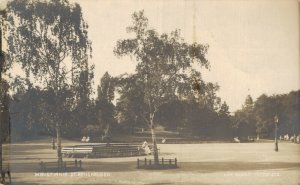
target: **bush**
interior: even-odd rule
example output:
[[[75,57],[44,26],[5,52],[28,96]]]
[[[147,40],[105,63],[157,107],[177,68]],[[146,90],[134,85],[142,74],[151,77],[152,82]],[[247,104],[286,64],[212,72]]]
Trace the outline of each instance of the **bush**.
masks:
[[[98,125],[87,125],[83,130],[82,132],[83,136],[98,137],[102,135],[103,133],[103,132],[102,128]]]

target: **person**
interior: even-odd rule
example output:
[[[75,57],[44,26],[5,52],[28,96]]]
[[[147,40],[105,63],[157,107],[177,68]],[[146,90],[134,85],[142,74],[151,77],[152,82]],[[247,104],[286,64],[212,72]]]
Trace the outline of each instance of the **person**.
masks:
[[[90,141],[90,137],[88,136],[85,141],[85,142],[89,142]]]
[[[144,141],[143,145],[142,143],[142,148],[144,148],[148,145],[147,141]]]
[[[53,136],[52,138],[52,148],[54,151],[55,147],[55,140]]]
[[[152,154],[151,153],[151,151],[149,147],[147,142],[145,140],[142,146],[142,148],[143,148],[146,155]]]
[[[162,141],[163,144],[166,143],[166,138],[163,138]]]
[[[294,142],[294,137],[296,136],[291,136],[290,139],[291,142]]]
[[[300,143],[300,135],[298,135],[296,139],[297,143]]]
[[[236,138],[235,136],[234,140],[235,142],[240,143],[240,141],[237,136]]]
[[[86,141],[86,137],[84,135],[83,138],[82,137],[81,142],[85,142]]]

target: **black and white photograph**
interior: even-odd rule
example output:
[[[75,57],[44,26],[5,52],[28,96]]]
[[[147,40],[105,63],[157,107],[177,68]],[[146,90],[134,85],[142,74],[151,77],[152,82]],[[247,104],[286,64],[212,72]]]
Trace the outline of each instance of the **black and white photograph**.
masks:
[[[300,2],[296,0],[0,0],[0,185],[216,185],[300,185]]]

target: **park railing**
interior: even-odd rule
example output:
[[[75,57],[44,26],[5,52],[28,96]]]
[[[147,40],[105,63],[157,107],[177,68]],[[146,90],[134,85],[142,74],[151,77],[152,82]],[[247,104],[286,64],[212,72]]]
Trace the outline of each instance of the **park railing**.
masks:
[[[177,158],[173,159],[169,159],[163,158],[159,159],[158,164],[155,164],[153,159],[149,159],[146,158],[142,159],[137,159],[137,168],[140,169],[167,169],[178,168],[178,163]]]
[[[41,161],[40,164],[40,171],[43,172],[62,172],[73,171],[77,171],[82,170],[82,161],[80,160],[75,159],[75,161],[63,161],[62,165],[57,162],[45,162]]]

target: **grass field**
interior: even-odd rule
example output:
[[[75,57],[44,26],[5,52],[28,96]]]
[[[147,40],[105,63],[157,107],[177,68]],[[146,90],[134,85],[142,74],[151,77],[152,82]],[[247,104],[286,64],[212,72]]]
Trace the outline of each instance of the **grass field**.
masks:
[[[56,161],[56,151],[51,149],[50,141],[42,140],[37,141],[23,142],[4,146],[5,152],[5,162],[10,161],[10,167],[12,175],[13,184],[71,184],[69,185],[81,184],[85,185],[92,184],[113,184],[120,185],[124,184],[129,185],[133,184],[150,185],[174,185],[172,184],[193,185],[298,185],[300,182],[300,145],[291,143],[279,143],[279,152],[274,152],[274,143],[218,143],[196,144],[163,144],[159,145],[160,151],[160,157],[169,158],[173,158],[177,157],[179,164],[179,169],[153,171],[136,169],[136,163],[137,157],[117,158],[88,159],[86,158],[82,159],[84,171],[76,173],[37,173],[40,161]],[[63,145],[77,144],[76,142],[70,141],[64,141]],[[10,157],[6,156],[10,150]],[[64,160],[73,160],[67,158]]]

